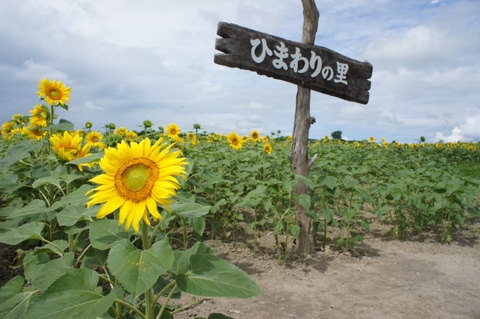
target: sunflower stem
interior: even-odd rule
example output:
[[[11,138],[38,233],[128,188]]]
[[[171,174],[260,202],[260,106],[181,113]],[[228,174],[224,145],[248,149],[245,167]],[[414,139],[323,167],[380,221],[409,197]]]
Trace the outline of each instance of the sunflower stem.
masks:
[[[183,242],[184,250],[187,250],[188,243],[187,242],[187,228],[186,221],[184,217],[182,217],[181,220],[182,220],[183,236]]]
[[[52,153],[52,149],[50,139],[53,133],[53,129],[52,127],[53,123],[54,111],[55,110],[53,105],[50,105],[50,117],[48,120],[49,123],[47,124],[48,130],[47,140],[48,154],[51,155]],[[49,208],[52,204],[53,206],[54,195],[54,191],[52,183],[47,185],[48,197],[48,201],[47,205]],[[49,237],[50,241],[54,241],[54,233],[55,227],[54,225],[55,219],[50,222],[49,227]],[[48,160],[48,165],[49,171],[52,176],[53,173],[53,169],[52,160]]]
[[[173,294],[176,289],[177,286],[175,282],[173,283],[175,283],[169,294],[166,299],[162,306],[162,307],[159,313],[156,318],[156,319],[160,319],[165,309]]]
[[[49,244],[54,247],[58,250],[58,253],[60,253],[62,257],[63,255],[63,249],[62,249],[56,245],[51,241],[44,238],[39,239],[45,243]],[[50,225],[52,225],[51,223]]]
[[[152,290],[150,287],[145,293],[145,315],[146,319],[153,319],[154,317],[153,304],[153,297]],[[148,235],[148,225],[144,222],[142,222],[141,225],[142,238],[143,248],[144,252],[150,248],[149,236]]]
[[[82,261],[83,257],[85,256],[88,251],[92,246],[90,243],[80,254],[76,260],[75,265],[74,263],[74,267],[78,267]],[[78,238],[77,236],[77,240],[74,242],[77,242]]]
[[[153,303],[157,303],[160,298],[164,295],[165,295],[168,290],[170,289],[176,289],[176,282],[174,281],[172,281],[159,292],[155,297],[153,301],[155,302]],[[175,285],[175,288],[174,287]]]
[[[148,319],[145,315],[141,313],[138,309],[128,303],[124,301],[119,299],[115,299],[115,303],[118,304],[122,305],[124,307],[129,309],[131,313],[132,312],[133,312],[139,316],[143,319]]]
[[[144,250],[148,250],[150,247],[150,243],[148,233],[148,225],[144,222],[142,222],[141,230],[142,234],[142,240],[143,248]]]

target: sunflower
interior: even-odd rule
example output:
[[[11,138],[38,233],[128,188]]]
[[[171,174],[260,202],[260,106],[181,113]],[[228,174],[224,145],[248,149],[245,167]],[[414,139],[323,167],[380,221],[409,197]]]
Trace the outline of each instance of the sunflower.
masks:
[[[33,109],[29,111],[30,113],[30,125],[33,126],[42,127],[46,127],[47,125],[48,112],[45,106],[38,104]]]
[[[86,143],[91,145],[92,146],[100,147],[103,143],[103,135],[98,131],[91,131],[90,133],[89,131],[85,137],[85,139]]]
[[[26,117],[24,115],[20,114],[14,114],[12,117],[12,121],[17,124],[25,124],[26,122]]]
[[[122,127],[114,129],[114,134],[121,135],[121,136],[125,136],[128,131],[129,130],[125,127]]]
[[[3,135],[7,135],[11,132],[14,127],[15,123],[12,121],[8,121],[4,123],[3,122],[1,129],[1,134]]]
[[[70,161],[88,156],[90,155],[91,144],[86,144],[82,146],[83,138],[78,134],[66,131],[62,134],[58,133],[54,134],[50,137],[51,146],[61,160]],[[87,163],[83,164],[78,164],[77,166],[82,172],[84,167],[92,167],[94,163]]]
[[[268,154],[271,154],[272,152],[272,147],[270,143],[267,143],[263,145],[264,152]]]
[[[173,138],[179,135],[181,131],[179,127],[178,127],[176,123],[172,123],[168,125],[166,129],[166,134],[167,134],[169,138]]]
[[[234,149],[238,149],[242,148],[242,144],[241,139],[237,133],[236,132],[232,132],[227,136],[228,142],[229,140],[230,146]]]
[[[261,141],[260,140],[260,134],[258,130],[253,130],[252,132],[251,130],[250,136],[251,140],[257,142]]]
[[[374,143],[375,142],[375,138],[371,136],[370,136],[368,140],[370,141],[368,142]]]
[[[40,140],[45,136],[47,135],[48,131],[40,130],[36,127],[34,126],[32,126],[28,128],[28,137],[31,139],[35,139]]]
[[[70,161],[76,158],[77,153],[81,150],[82,138],[81,136],[72,134],[66,130],[62,135],[61,133],[53,134],[50,138],[52,148],[62,160]]]
[[[269,136],[265,135],[267,136],[263,136],[262,138],[262,142],[264,143],[268,143],[269,141]]]
[[[138,134],[134,131],[127,130],[126,134],[125,132],[125,137],[127,140],[128,141],[134,141],[138,136]]]
[[[45,107],[43,105],[39,104],[38,104],[31,110],[29,112],[31,116],[41,116],[46,118],[47,116],[47,111]],[[17,116],[17,118],[21,117],[21,115],[19,116]]]
[[[124,140],[114,148],[105,149],[105,156],[98,162],[104,173],[90,180],[101,185],[85,193],[88,195],[92,193],[87,207],[97,204],[104,203],[97,213],[96,218],[101,219],[119,209],[119,225],[124,223],[127,230],[132,226],[138,232],[141,218],[149,226],[148,211],[156,220],[162,217],[158,211],[157,203],[161,204],[165,209],[169,210],[170,198],[176,194],[176,190],[181,186],[175,177],[185,177],[186,173],[184,166],[187,165],[185,158],[179,157],[180,151],[171,149],[174,144],[167,145],[161,138],[153,146],[147,137],[139,143],[132,142],[129,146]]]
[[[30,119],[30,124],[31,126],[42,127],[46,127],[47,125],[47,119],[43,117],[39,116],[31,116]]]
[[[190,145],[196,145],[198,144],[197,135],[193,132],[189,132],[187,135],[187,137],[190,143]]]
[[[55,80],[51,81],[45,78],[40,81],[38,86],[39,90],[37,93],[39,97],[44,99],[44,100],[51,105],[57,104],[64,105],[69,101],[71,89],[67,87],[61,82]]]

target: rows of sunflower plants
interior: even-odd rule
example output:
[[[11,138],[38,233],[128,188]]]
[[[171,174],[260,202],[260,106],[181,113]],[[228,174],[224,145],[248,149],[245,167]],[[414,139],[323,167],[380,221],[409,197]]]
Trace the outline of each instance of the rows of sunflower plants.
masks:
[[[166,135],[152,129],[149,121],[145,121],[143,132],[133,132],[107,124],[104,133],[92,130],[89,122],[83,130],[74,130],[73,124],[56,116],[58,107],[67,109],[71,90],[61,82],[42,79],[39,84],[40,103],[33,108],[28,116],[14,115],[11,121],[3,124],[0,142],[0,190],[3,206],[0,213],[0,243],[17,247],[17,265],[23,269],[23,276],[16,276],[0,288],[0,318],[118,318],[165,319],[190,306],[174,307],[170,301],[184,293],[200,296],[248,298],[260,294],[260,289],[242,270],[220,258],[206,245],[199,241],[179,247],[173,241],[171,224],[190,223],[202,235],[200,218],[209,212],[210,206],[205,203],[200,204],[185,186],[193,163]],[[211,314],[209,318],[229,318],[220,314]],[[172,124],[167,130],[173,131],[179,128]]]
[[[321,213],[324,231],[328,224],[338,225],[344,231],[344,235],[336,241],[347,249],[357,241],[362,241],[360,232],[352,232],[352,225],[357,225],[361,229],[369,230],[370,220],[367,216],[375,216],[375,220],[383,221],[391,226],[391,235],[403,239],[424,231],[435,231],[443,242],[451,242],[453,231],[464,226],[466,219],[480,217],[477,201],[479,193],[480,180],[460,174],[456,162],[438,151],[439,145],[398,145],[370,142],[360,143],[345,143],[342,148],[332,142],[318,143],[314,146],[314,152],[318,152],[323,160],[318,162],[309,179],[314,198],[313,201]],[[475,149],[469,150],[476,156],[480,155],[480,145],[476,144]]]
[[[480,147],[479,143],[431,144],[411,144],[389,143],[383,140],[377,143],[373,137],[366,141],[352,142],[325,138],[319,141],[310,141],[310,157],[315,158],[308,177],[291,176],[289,163],[291,144],[288,138],[280,139],[273,134],[260,139],[258,131],[253,131],[250,135],[239,139],[245,142],[237,142],[221,136],[205,136],[205,141],[186,147],[185,152],[195,162],[188,183],[191,192],[196,194],[198,199],[212,206],[205,218],[213,230],[212,234],[219,233],[234,240],[238,223],[247,224],[253,239],[254,251],[259,232],[263,230],[273,231],[277,242],[279,261],[285,262],[290,238],[294,239],[299,231],[292,205],[293,200],[300,202],[314,222],[316,235],[324,245],[331,243],[331,234],[335,233],[334,244],[347,250],[352,249],[356,242],[363,241],[362,234],[369,231],[371,222],[378,222],[390,225],[392,236],[403,239],[422,232],[432,231],[439,235],[441,241],[450,242],[454,231],[464,226],[466,220],[479,218],[478,200],[480,179],[459,172],[459,163],[480,160]],[[292,192],[297,179],[308,186],[308,193],[298,197]],[[479,164],[469,166],[479,171]]]

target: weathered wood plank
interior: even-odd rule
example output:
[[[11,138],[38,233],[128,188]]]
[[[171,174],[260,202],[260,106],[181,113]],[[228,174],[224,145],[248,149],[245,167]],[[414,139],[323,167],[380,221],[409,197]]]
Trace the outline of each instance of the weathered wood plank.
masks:
[[[370,80],[373,68],[369,62],[360,62],[323,47],[288,40],[233,24],[222,22],[218,24],[217,34],[221,37],[216,40],[215,48],[223,53],[215,55],[214,62],[220,65],[253,71],[266,76],[296,84],[307,88],[347,100],[364,104],[368,103],[371,84]],[[349,67],[345,71],[345,66]]]

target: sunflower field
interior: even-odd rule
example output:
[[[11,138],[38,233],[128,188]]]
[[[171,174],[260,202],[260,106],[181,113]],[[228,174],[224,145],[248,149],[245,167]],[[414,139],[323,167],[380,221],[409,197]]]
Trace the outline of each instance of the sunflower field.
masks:
[[[228,239],[234,242],[246,231],[252,235],[254,251],[261,232],[272,232],[275,236],[278,262],[285,265],[299,231],[293,202],[300,203],[314,222],[316,247],[330,245],[346,251],[354,249],[373,225],[381,224],[388,229],[388,236],[404,240],[422,233],[432,234],[445,243],[451,242],[459,230],[467,230],[473,237],[477,231],[473,226],[480,216],[479,202],[480,176],[480,143],[430,143],[404,144],[382,140],[347,141],[326,138],[309,142],[309,157],[314,158],[308,178],[292,175],[290,168],[291,138],[276,132],[263,136],[255,130],[245,137],[233,132],[226,135],[203,132],[200,123],[185,133],[176,123],[154,128],[151,120],[145,120],[140,131],[132,131],[109,122],[99,131],[88,121],[83,129],[76,129],[68,120],[58,119],[55,112],[58,107],[67,109],[71,90],[60,82],[44,79],[39,82],[39,103],[27,115],[15,115],[3,125],[0,140],[0,243],[16,247],[16,265],[22,272],[0,288],[0,318],[168,318],[188,307],[174,307],[168,302],[184,293],[201,296],[247,298],[260,294],[260,289],[242,270],[218,257],[202,240],[206,238]],[[297,196],[293,191],[297,179],[308,186],[308,194]],[[209,318],[229,318],[219,314],[212,314]]]

